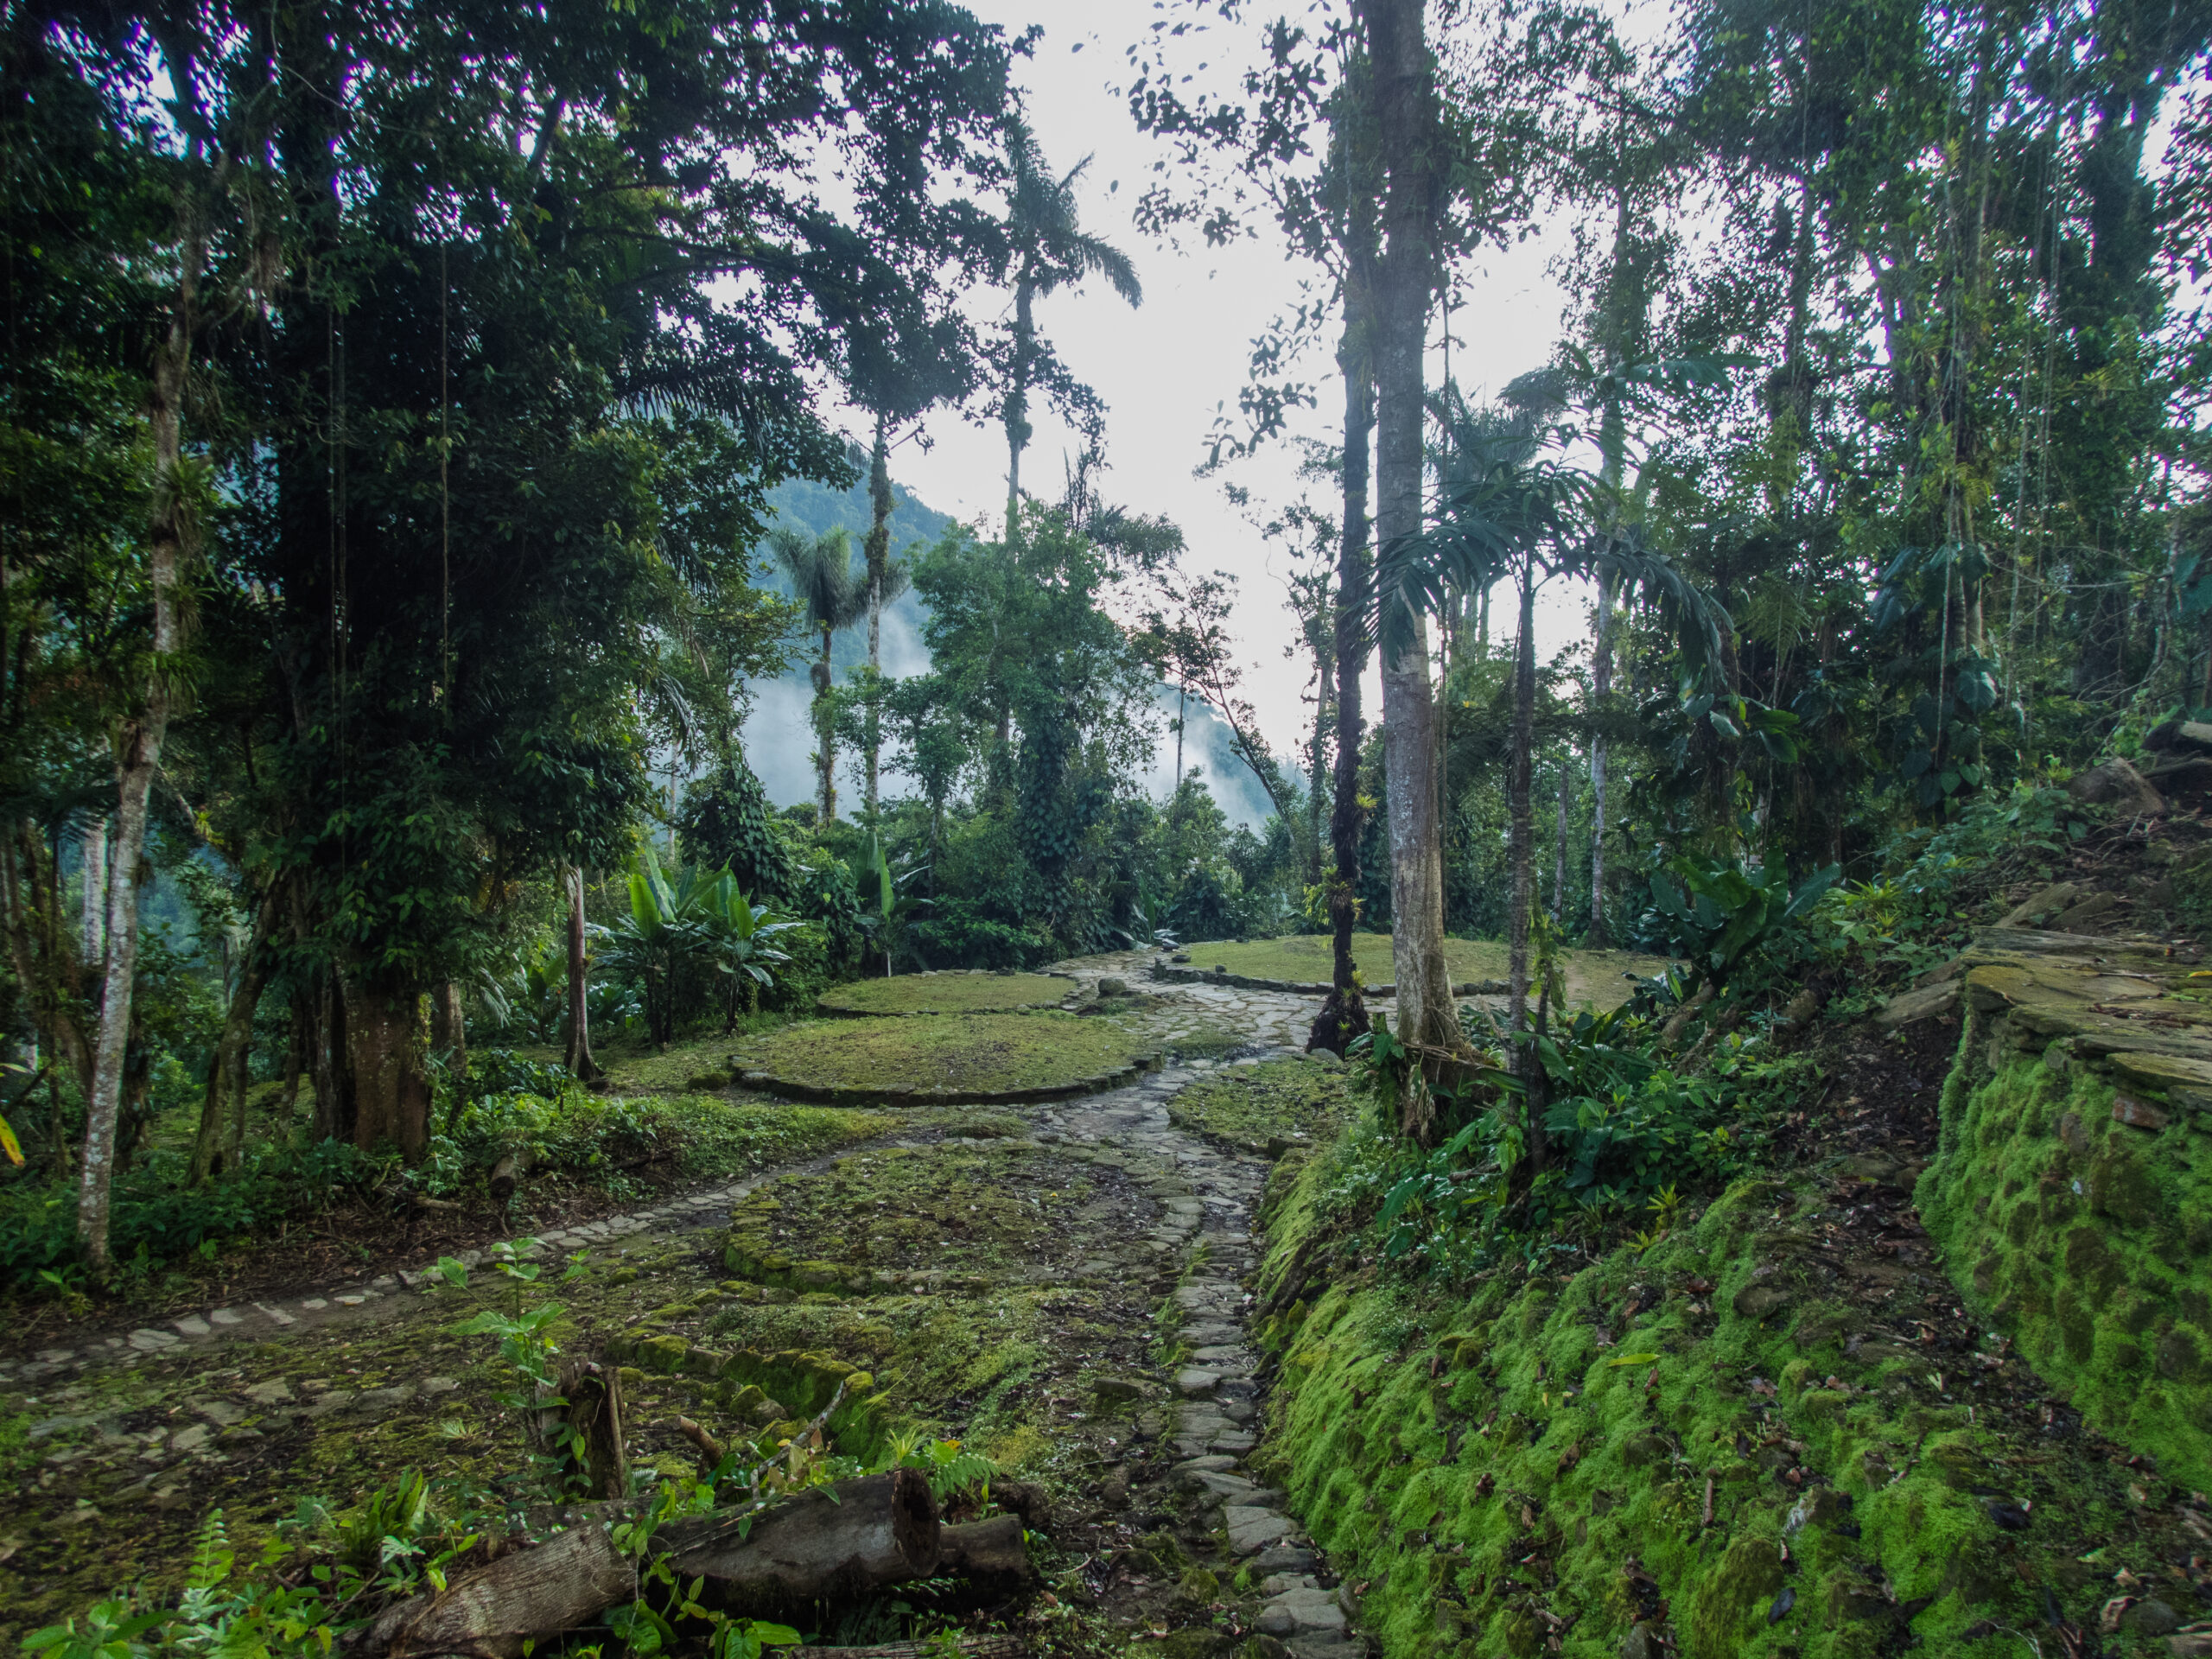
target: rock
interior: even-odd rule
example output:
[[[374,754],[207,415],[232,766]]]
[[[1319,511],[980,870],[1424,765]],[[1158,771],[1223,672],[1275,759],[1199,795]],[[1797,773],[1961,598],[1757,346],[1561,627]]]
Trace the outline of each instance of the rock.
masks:
[[[2128,1611],[2121,1621],[2124,1629],[2148,1637],[2168,1636],[2178,1630],[2182,1621],[2176,1610],[2164,1601],[2153,1598],[2139,1603]]]
[[[2166,809],[2163,798],[2126,760],[2115,757],[2075,776],[2067,785],[2069,793],[2077,799],[2092,804],[2112,804],[2119,816],[2139,817],[2163,814]]]
[[[212,1431],[207,1424],[195,1424],[175,1433],[168,1442],[168,1452],[177,1454],[184,1454],[200,1451],[207,1446],[212,1436]]]
[[[292,1401],[294,1397],[288,1382],[281,1378],[256,1384],[243,1390],[245,1397],[262,1406],[273,1406]]]
[[[1287,1517],[1277,1511],[1251,1506],[1229,1505],[1224,1509],[1224,1522],[1232,1551],[1240,1555],[1250,1555],[1279,1542],[1294,1529]]]
[[[1619,1650],[1620,1659],[1663,1659],[1667,1650],[1663,1637],[1651,1622],[1643,1622],[1634,1625],[1624,1638]]]
[[[241,1422],[247,1414],[245,1408],[231,1402],[219,1399],[196,1399],[188,1402],[191,1409],[219,1427],[228,1427]]]
[[[2164,1129],[2170,1121],[2169,1114],[2162,1108],[2126,1094],[2115,1094],[2110,1115],[2114,1122],[2151,1130]]]
[[[1738,1292],[1732,1302],[1733,1310],[1741,1317],[1762,1322],[1787,1306],[1791,1299],[1789,1290],[1770,1281],[1758,1281],[1745,1287]]]
[[[1284,1637],[1311,1632],[1342,1632],[1346,1627],[1345,1616],[1332,1592],[1315,1587],[1291,1589],[1266,1603],[1260,1614],[1257,1626],[1262,1633]]]
[[[1947,981],[1910,991],[1891,999],[1875,1016],[1875,1024],[1883,1029],[1896,1030],[1923,1020],[1948,1015],[1956,1008],[1961,990],[1957,981]]]
[[[2061,913],[2050,925],[2053,931],[2078,933],[2090,931],[2121,907],[2121,902],[2116,894],[2105,892],[2091,893]]]
[[[1319,1564],[1318,1554],[1309,1549],[1287,1544],[1275,1544],[1261,1550],[1252,1556],[1249,1564],[1255,1572],[1268,1573],[1305,1573],[1313,1572]]]
[[[1137,1380],[1116,1376],[1103,1376],[1094,1381],[1093,1390],[1095,1396],[1101,1401],[1119,1402],[1141,1400],[1146,1397],[1149,1391],[1147,1385]]]
[[[2005,914],[1998,923],[1999,927],[2042,929],[2077,899],[2084,890],[2073,881],[2063,881],[2044,887]]]
[[[1214,1370],[1198,1367],[1191,1367],[1179,1371],[1175,1379],[1176,1389],[1184,1397],[1195,1398],[1211,1394],[1221,1381],[1220,1374]]]
[[[1122,996],[1128,994],[1128,987],[1127,982],[1120,977],[1103,977],[1097,983],[1096,995],[1101,998]]]

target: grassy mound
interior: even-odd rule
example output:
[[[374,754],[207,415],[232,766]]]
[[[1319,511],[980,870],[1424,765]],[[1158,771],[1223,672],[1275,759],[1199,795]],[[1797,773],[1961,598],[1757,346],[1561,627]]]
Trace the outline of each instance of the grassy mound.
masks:
[[[1332,981],[1333,944],[1325,936],[1294,936],[1243,943],[1202,943],[1185,946],[1192,967],[1209,970],[1221,966],[1237,976],[1320,985]],[[1567,950],[1564,957],[1569,1001],[1605,1009],[1624,1001],[1633,988],[1627,975],[1647,978],[1665,969],[1664,960],[1624,951]],[[1498,942],[1447,939],[1445,954],[1453,983],[1504,980],[1509,969],[1508,947]],[[1389,934],[1358,932],[1353,938],[1355,962],[1369,985],[1391,983],[1395,974]]]
[[[795,1093],[979,1099],[1081,1085],[1088,1081],[1117,1075],[1134,1065],[1145,1046],[1112,1020],[1045,1013],[838,1019],[787,1027],[735,1055],[749,1082]]]
[[[1351,1097],[1344,1070],[1300,1058],[1233,1067],[1184,1090],[1168,1106],[1170,1119],[1179,1127],[1210,1135],[1242,1147],[1266,1152],[1273,1142],[1286,1141],[1326,1144],[1359,1109],[1361,1103]]]
[[[888,1015],[998,1012],[1056,1007],[1077,988],[1072,980],[1052,976],[934,973],[856,981],[832,988],[817,1001],[820,1010],[832,1014]]]
[[[2180,1489],[2129,1463],[1963,1310],[1906,1200],[1907,1172],[1891,1166],[1819,1182],[1745,1181],[1649,1249],[1618,1248],[1570,1276],[1496,1273],[1467,1294],[1430,1294],[1379,1276],[1356,1230],[1332,1237],[1325,1211],[1346,1152],[1283,1165],[1269,1198],[1267,1338],[1282,1358],[1270,1435],[1271,1469],[1345,1578],[1369,1583],[1362,1621],[1393,1659],[1439,1654],[1616,1656],[1637,1622],[1664,1625],[1688,1659],[1758,1655],[1870,1658],[1920,1643],[1943,1653],[1996,1630],[2036,1630],[2054,1605],[2092,1631],[2108,1598],[2133,1595],[2113,1611],[2129,1653],[2197,1612],[2187,1562],[2207,1522]]]

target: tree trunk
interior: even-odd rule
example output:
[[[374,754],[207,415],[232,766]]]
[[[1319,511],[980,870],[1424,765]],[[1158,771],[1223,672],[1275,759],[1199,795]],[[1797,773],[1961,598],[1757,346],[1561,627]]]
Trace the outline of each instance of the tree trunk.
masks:
[[[385,1611],[368,1630],[359,1651],[389,1659],[461,1654],[478,1659],[520,1659],[527,1648],[591,1621],[610,1606],[634,1599],[639,1586],[636,1566],[615,1547],[607,1527],[588,1521],[533,1548],[519,1550],[454,1578],[444,1591],[416,1598]]]
[[[1552,919],[1555,927],[1564,925],[1568,866],[1568,826],[1572,800],[1570,772],[1563,762],[1558,774],[1558,812]]]
[[[131,1031],[135,968],[140,929],[139,890],[149,791],[159,765],[170,710],[170,661],[181,644],[178,600],[187,524],[181,426],[185,380],[196,326],[196,289],[206,240],[197,213],[188,205],[181,210],[185,238],[179,293],[156,363],[149,398],[149,423],[155,444],[156,497],[148,546],[154,660],[141,704],[124,720],[115,739],[118,798],[108,890],[100,1018],[89,1098],[79,1206],[79,1237],[92,1272],[104,1277],[111,1267],[109,1246],[110,1205],[125,1064]]]
[[[816,677],[817,694],[815,701],[816,723],[818,739],[820,823],[826,827],[836,817],[835,760],[835,729],[830,698],[832,681],[832,631],[826,625],[821,628],[821,647]]]
[[[962,1578],[988,1585],[994,1591],[1005,1592],[1031,1582],[1035,1576],[1027,1547],[1022,1519],[1010,1513],[984,1521],[941,1528],[938,1563],[932,1576]]]
[[[875,696],[880,689],[880,642],[883,594],[887,574],[889,523],[894,504],[888,472],[887,423],[880,413],[876,418],[870,480],[873,521],[863,547],[868,579],[868,645],[871,698],[866,712],[865,806],[868,824],[875,824],[879,808],[880,712]]]
[[[105,912],[108,898],[107,862],[108,824],[104,816],[88,828],[81,839],[81,941],[83,959],[86,966],[98,971],[105,954]]]
[[[587,941],[582,869],[580,866],[564,864],[562,868],[563,884],[569,902],[568,950],[568,989],[569,1033],[564,1064],[579,1080],[588,1082],[601,1075],[589,1048],[587,996],[588,982]]]
[[[824,1599],[849,1599],[932,1573],[938,1561],[941,1531],[936,1504],[920,1472],[904,1468],[808,1491],[752,1518],[743,1532],[737,1516],[677,1519],[664,1527],[653,1541],[679,1579],[705,1576],[730,1605],[770,1612]]]
[[[1593,812],[1591,848],[1591,918],[1586,943],[1593,950],[1607,949],[1610,940],[1605,910],[1605,839],[1607,818],[1607,759],[1605,741],[1602,732],[1593,732],[1591,738],[1590,766]],[[1601,713],[1611,692],[1612,668],[1611,629],[1613,589],[1611,575],[1601,575],[1599,589],[1592,681],[1592,711]]]
[[[1534,1050],[1525,1033],[1528,1023],[1531,932],[1536,896],[1534,871],[1533,785],[1533,726],[1535,679],[1533,632],[1534,569],[1525,562],[1520,575],[1512,744],[1509,771],[1510,895],[1509,1025],[1513,1036],[1510,1059],[1516,1074],[1533,1081]],[[1544,1167],[1545,1148],[1541,1116],[1530,1107],[1525,1119],[1525,1163],[1531,1175]]]
[[[252,1022],[269,976],[268,942],[279,914],[278,891],[274,882],[260,905],[242,957],[210,1074],[188,1184],[198,1186],[219,1167],[234,1172],[243,1159]]]
[[[1384,553],[1421,535],[1425,467],[1423,354],[1438,263],[1439,152],[1433,64],[1425,39],[1422,0],[1357,0],[1372,58],[1379,160],[1388,181],[1383,209],[1384,249],[1377,267],[1374,329],[1376,397],[1376,538]],[[1408,1042],[1455,1048],[1459,1044],[1443,950],[1440,793],[1426,618],[1408,618],[1407,639],[1382,665],[1394,923],[1394,960],[1401,1035]],[[1426,1140],[1425,1090],[1409,1094],[1408,1132]]]
[[[431,1089],[427,1065],[429,1035],[426,998],[417,991],[372,987],[342,973],[347,1046],[354,1093],[353,1144],[365,1152],[390,1141],[410,1163],[428,1148]]]
[[[468,1069],[464,1004],[461,986],[449,979],[436,985],[430,993],[431,1017],[431,1052],[446,1055],[448,1072],[457,1090]]]
[[[314,1128],[317,1140],[352,1141],[354,1124],[355,1109],[346,1033],[346,1007],[335,968],[325,967],[317,976],[309,1050],[315,1096]]]
[[[1027,390],[1034,334],[1033,315],[1034,282],[1025,269],[1016,283],[1014,340],[1009,386],[1005,403],[1003,421],[1009,452],[1005,542],[1010,548],[1019,540],[1020,478],[1020,456],[1033,430],[1027,415]]]
[[[1371,143],[1362,96],[1367,85],[1363,64],[1357,59],[1346,79],[1346,105],[1337,138],[1348,181],[1345,257],[1344,324],[1338,354],[1345,395],[1342,467],[1343,507],[1333,625],[1336,721],[1328,901],[1332,941],[1332,988],[1309,1033],[1308,1046],[1342,1054],[1351,1042],[1370,1029],[1352,950],[1364,814],[1358,799],[1358,771],[1364,734],[1362,682],[1368,661],[1367,629],[1373,602],[1369,512],[1370,453],[1375,422],[1373,283],[1377,228]]]

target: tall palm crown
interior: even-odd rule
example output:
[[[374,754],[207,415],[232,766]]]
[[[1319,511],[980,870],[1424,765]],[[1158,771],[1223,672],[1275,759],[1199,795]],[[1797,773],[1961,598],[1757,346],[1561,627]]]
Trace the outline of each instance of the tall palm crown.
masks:
[[[854,565],[849,536],[842,527],[812,538],[785,526],[772,531],[768,542],[774,558],[791,580],[795,594],[804,609],[809,626],[819,632],[819,655],[810,670],[815,693],[813,715],[819,747],[816,755],[821,815],[824,823],[835,817],[835,721],[831,696],[831,643],[833,632],[857,622],[868,612],[868,586]]]
[[[1092,159],[1087,156],[1063,176],[1054,177],[1027,125],[1017,120],[1008,123],[1007,144],[1011,178],[1008,212],[1003,226],[1013,253],[1016,315],[1003,418],[1009,447],[1007,535],[1013,537],[1019,508],[1020,454],[1032,433],[1027,413],[1027,393],[1039,355],[1033,320],[1033,300],[1091,275],[1102,276],[1133,308],[1141,303],[1141,287],[1131,260],[1103,239],[1081,230],[1074,188]]]

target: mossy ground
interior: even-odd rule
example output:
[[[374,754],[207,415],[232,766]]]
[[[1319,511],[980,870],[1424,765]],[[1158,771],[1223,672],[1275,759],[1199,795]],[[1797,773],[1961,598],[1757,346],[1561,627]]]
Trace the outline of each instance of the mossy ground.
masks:
[[[2045,1588],[2072,1619],[2093,1629],[2114,1580],[2190,1618],[2202,1611],[2189,1562],[2206,1519],[2182,1507],[2187,1493],[2131,1467],[1966,1313],[1913,1217],[1898,1178],[1745,1181],[1649,1250],[1619,1248],[1569,1276],[1497,1274],[1466,1294],[1424,1294],[1379,1276],[1348,1234],[1332,1269],[1317,1272],[1336,1160],[1286,1164],[1270,1196],[1270,1253],[1262,1287],[1289,1302],[1266,1333],[1282,1357],[1270,1440],[1293,1499],[1341,1571],[1367,1585],[1362,1622],[1393,1659],[1440,1653],[1615,1655],[1634,1620],[1662,1618],[1690,1659],[1740,1655],[1876,1656],[1919,1640],[1940,1652],[1994,1627],[2031,1630],[2044,1619]],[[2122,1629],[2124,1651],[2152,1651],[2148,1632]]]
[[[1091,1384],[1148,1369],[1154,1304],[1173,1274],[1145,1236],[1162,1195],[1188,1189],[1145,1160],[1008,1141],[1020,1118],[974,1109],[899,1113],[902,1129],[942,1139],[855,1153],[773,1185],[786,1237],[842,1255],[921,1254],[946,1269],[944,1281],[854,1296],[775,1288],[730,1276],[722,1231],[632,1238],[598,1256],[578,1283],[544,1292],[568,1309],[556,1332],[566,1351],[624,1357],[632,1465],[673,1474],[698,1469],[702,1454],[673,1425],[682,1414],[722,1438],[761,1429],[762,1401],[736,1385],[747,1379],[791,1414],[820,1410],[823,1378],[873,1373],[870,1435],[895,1421],[956,1437],[1064,1495],[1078,1491],[1146,1402],[1100,1400]],[[0,1643],[134,1582],[173,1592],[181,1582],[201,1519],[219,1506],[244,1556],[307,1496],[345,1510],[409,1468],[519,1500],[530,1497],[518,1421],[493,1395],[512,1384],[492,1338],[455,1337],[449,1328],[483,1305],[512,1306],[513,1287],[480,1268],[467,1289],[331,1310],[275,1341],[182,1346],[58,1386],[0,1395]],[[650,1363],[659,1350],[694,1344],[757,1356],[745,1376]],[[851,1126],[864,1114],[809,1111],[808,1118]]]
[[[2001,1052],[1993,1072],[1979,1017],[1970,1029],[1947,1107],[1942,1150],[1919,1185],[1919,1201],[1977,1306],[2102,1430],[2136,1446],[2157,1449],[2161,1472],[2212,1489],[2212,1123],[2202,1113],[2173,1105],[2162,1129],[2114,1120],[2115,1086],[2078,1068],[2056,1072],[2040,1054]]]
[[[1326,936],[1313,935],[1253,941],[1200,943],[1185,946],[1192,967],[1209,970],[1219,966],[1239,976],[1303,983],[1327,983],[1332,976],[1332,944]],[[1563,953],[1569,1001],[1606,1009],[1624,1001],[1634,988],[1629,976],[1647,979],[1666,969],[1665,960],[1628,952],[1573,950]],[[1446,957],[1453,982],[1504,979],[1509,970],[1508,948],[1501,942],[1446,939]],[[1353,938],[1355,962],[1364,982],[1371,985],[1391,982],[1395,974],[1390,935],[1357,932]]]
[[[817,1006],[825,1012],[862,1014],[998,1012],[1058,1006],[1078,989],[1074,981],[1052,976],[947,972],[911,975],[856,981],[834,987],[819,999]]]
[[[1283,1141],[1326,1146],[1364,1103],[1353,1096],[1346,1070],[1300,1058],[1230,1067],[1183,1090],[1168,1108],[1171,1122],[1249,1150],[1264,1151]]]
[[[762,1071],[779,1080],[817,1088],[943,1090],[979,1094],[1062,1086],[1127,1065],[1146,1050],[1142,1039],[1116,1020],[1048,1012],[823,1020],[787,1028],[737,1051],[742,1069]]]

